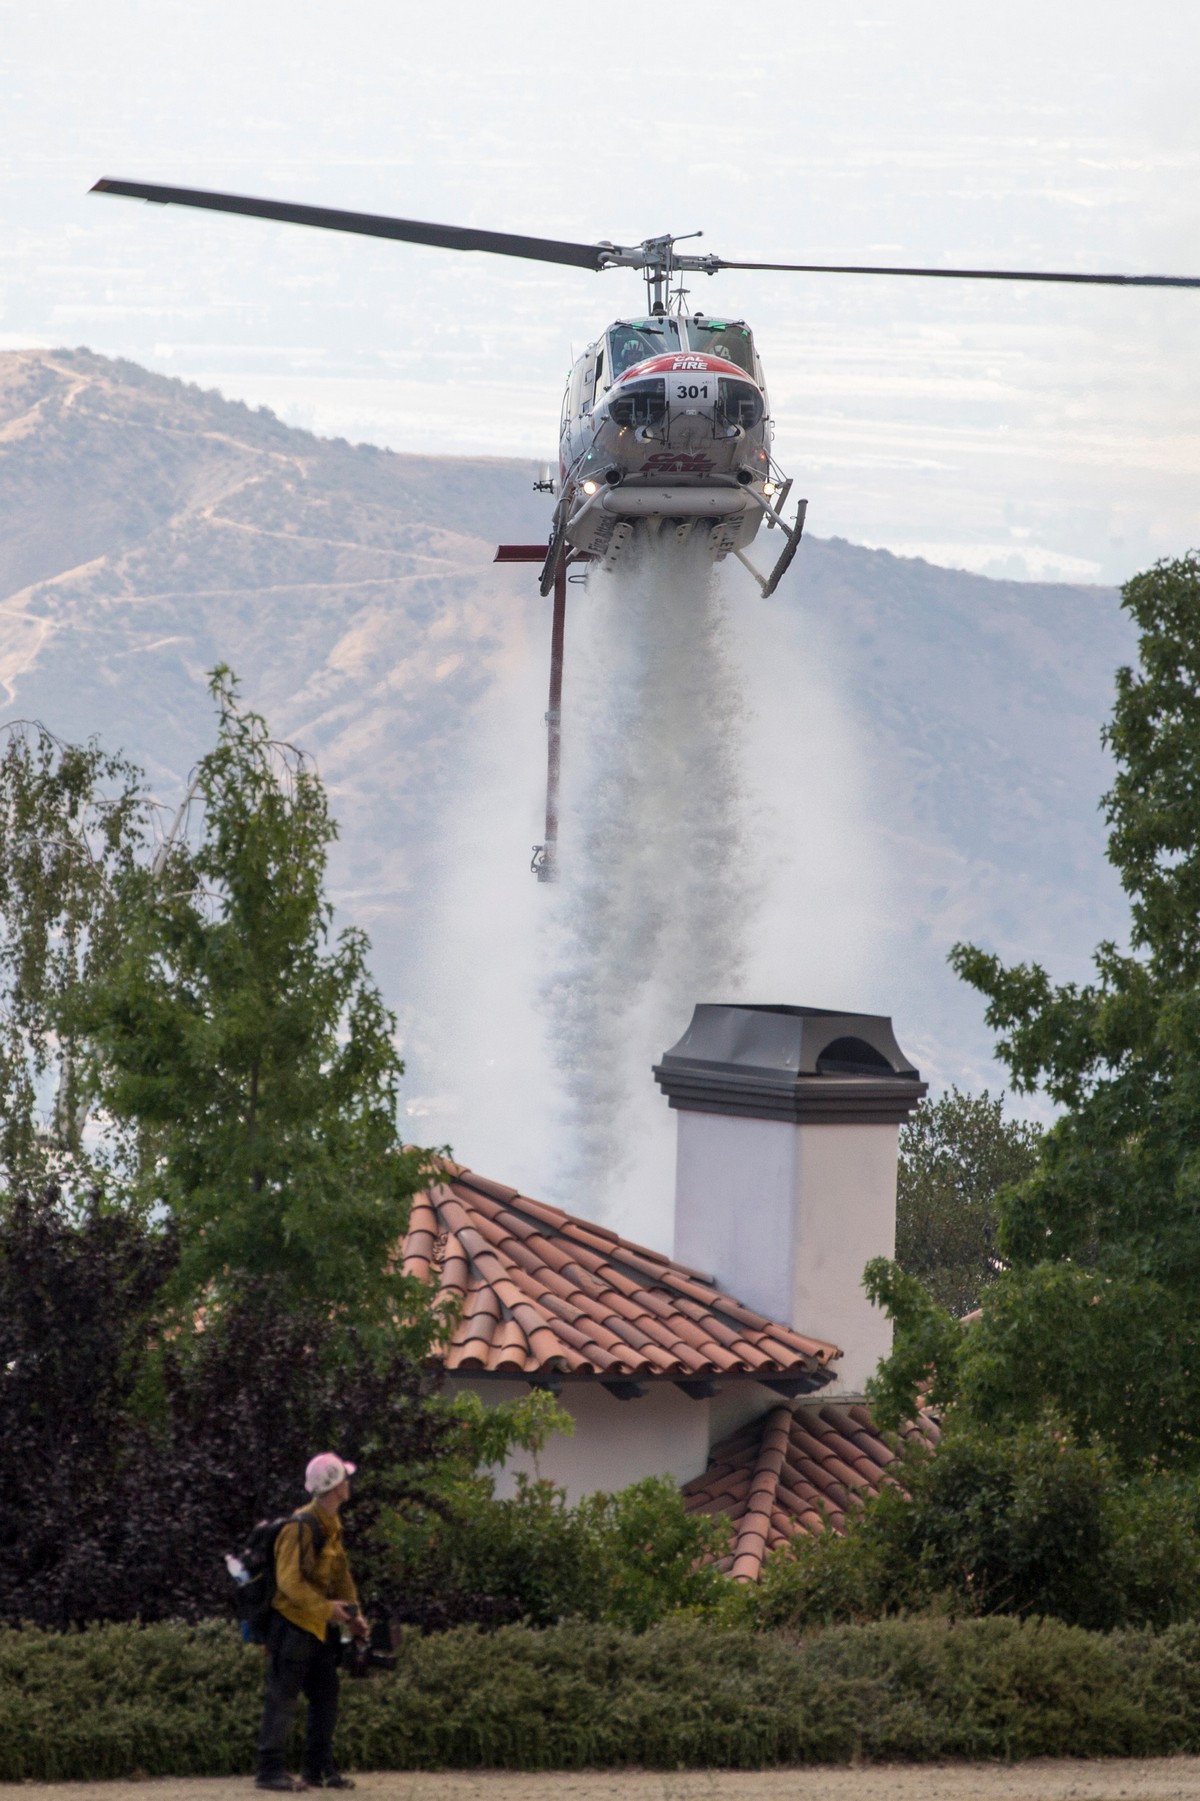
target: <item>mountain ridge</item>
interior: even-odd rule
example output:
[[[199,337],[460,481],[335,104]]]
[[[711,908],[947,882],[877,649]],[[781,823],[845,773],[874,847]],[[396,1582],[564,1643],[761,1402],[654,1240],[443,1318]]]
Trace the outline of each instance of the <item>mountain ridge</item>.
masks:
[[[533,464],[517,458],[428,458],[320,439],[240,403],[84,350],[0,353],[0,673],[12,710],[36,715],[67,738],[97,734],[144,765],[157,792],[176,793],[212,732],[205,671],[228,662],[275,730],[316,752],[342,826],[331,872],[339,906],[373,933],[380,984],[402,1017],[414,1118],[481,1169],[586,1214],[590,1198],[562,1192],[553,1070],[538,1013],[546,897],[525,871],[540,826],[548,615],[529,570],[492,565],[495,543],[544,539],[550,507],[532,491]],[[999,581],[833,540],[808,537],[780,593],[762,603],[738,570],[723,576],[732,648],[744,690],[748,820],[760,877],[746,980],[767,997],[893,1013],[901,1043],[936,1081],[996,1082],[980,1008],[944,968],[948,944],[966,936],[1078,978],[1099,938],[1124,934],[1124,905],[1104,852],[1098,801],[1111,776],[1098,731],[1111,706],[1113,668],[1133,654],[1133,635],[1111,589]],[[652,1094],[630,1103],[631,1135],[661,1185],[669,1122]],[[587,590],[571,590],[565,704],[566,755],[571,744],[572,644]],[[662,1208],[625,1197],[610,1222],[646,1233]],[[636,1051],[646,1067],[687,1022]]]

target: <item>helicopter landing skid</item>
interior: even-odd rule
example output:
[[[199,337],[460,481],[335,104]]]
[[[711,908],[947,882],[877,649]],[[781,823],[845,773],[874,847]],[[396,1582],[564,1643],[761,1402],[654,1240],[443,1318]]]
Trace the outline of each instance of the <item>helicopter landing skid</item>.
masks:
[[[768,576],[763,576],[742,550],[736,548],[732,553],[758,583],[764,599],[773,594],[799,548],[806,516],[807,500],[802,499],[798,504],[796,516],[790,528],[783,519],[778,508],[763,505],[768,515],[767,530],[777,525],[785,535],[786,543]],[[781,507],[791,483],[789,479],[779,498]]]

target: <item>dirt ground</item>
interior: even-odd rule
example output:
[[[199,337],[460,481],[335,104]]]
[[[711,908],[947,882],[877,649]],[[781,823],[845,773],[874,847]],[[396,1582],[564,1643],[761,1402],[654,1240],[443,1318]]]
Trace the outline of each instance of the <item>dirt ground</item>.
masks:
[[[357,1776],[360,1801],[1200,1801],[1200,1758],[1183,1757],[1145,1760],[1036,1760],[1014,1765],[875,1766],[860,1770],[814,1768],[744,1773],[708,1772],[606,1772],[532,1775],[503,1773],[365,1774]],[[245,1779],[184,1779],[52,1784],[0,1784],[0,1801],[165,1801],[254,1801],[253,1784]]]

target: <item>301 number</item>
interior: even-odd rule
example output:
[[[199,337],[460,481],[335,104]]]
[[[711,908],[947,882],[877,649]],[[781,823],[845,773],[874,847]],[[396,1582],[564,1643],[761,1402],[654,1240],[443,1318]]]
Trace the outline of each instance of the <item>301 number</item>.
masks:
[[[683,400],[708,399],[708,384],[694,384],[676,383],[676,400]]]

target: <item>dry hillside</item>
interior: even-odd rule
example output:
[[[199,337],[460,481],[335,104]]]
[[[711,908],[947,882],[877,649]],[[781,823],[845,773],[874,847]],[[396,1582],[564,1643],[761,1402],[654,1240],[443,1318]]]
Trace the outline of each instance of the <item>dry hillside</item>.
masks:
[[[500,1178],[587,1212],[588,1197],[549,1191],[546,1113],[525,1117],[538,1057],[536,999],[546,901],[524,871],[538,829],[548,613],[527,570],[492,566],[495,542],[543,538],[550,510],[521,462],[413,457],[319,439],[221,396],[82,351],[0,353],[0,677],[10,713],[40,717],[65,736],[96,734],[135,757],[168,800],[211,735],[204,671],[227,661],[277,729],[317,753],[343,827],[334,878],[348,914],[371,929],[383,988],[406,1020],[413,1093],[428,1100],[425,1130]],[[1108,777],[1098,735],[1130,637],[1110,590],[994,581],[811,536],[777,596],[763,604],[735,569],[727,582],[748,707],[747,760],[759,799],[751,836],[764,862],[767,915],[750,923],[769,997],[894,1012],[903,1044],[932,1076],[972,1082],[985,1067],[989,1040],[976,1003],[945,970],[947,945],[968,934],[1078,975],[1092,943],[1120,930],[1124,911],[1105,863],[1097,801]],[[644,1070],[683,1023],[656,1021],[636,1063]],[[820,471],[807,476],[812,529],[821,529]],[[566,730],[570,758],[572,642],[569,619]],[[653,1239],[657,1221],[612,1221]]]

